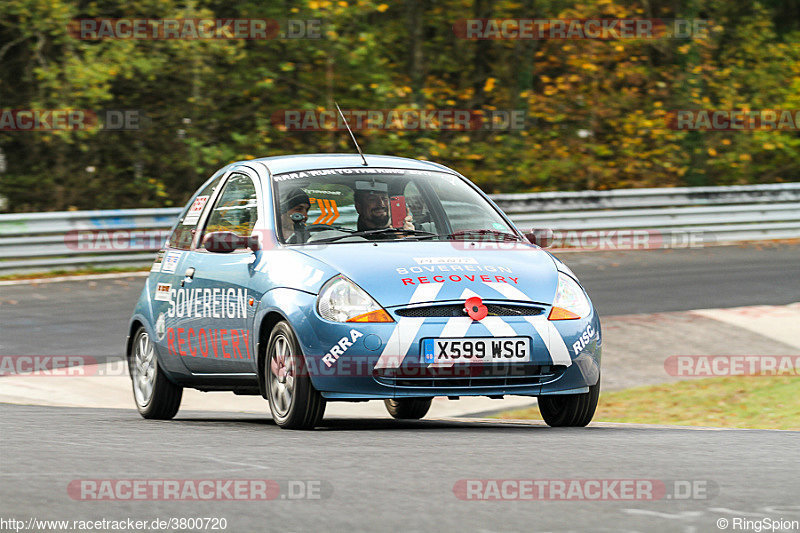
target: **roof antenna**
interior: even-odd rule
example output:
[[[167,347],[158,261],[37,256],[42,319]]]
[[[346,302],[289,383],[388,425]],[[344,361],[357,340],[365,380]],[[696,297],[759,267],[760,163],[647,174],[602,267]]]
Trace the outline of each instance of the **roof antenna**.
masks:
[[[369,166],[365,158],[363,153],[360,148],[352,131],[344,115],[338,105],[338,103],[334,102],[340,115],[343,120],[346,127],[353,141],[358,152],[362,159],[364,166]]]

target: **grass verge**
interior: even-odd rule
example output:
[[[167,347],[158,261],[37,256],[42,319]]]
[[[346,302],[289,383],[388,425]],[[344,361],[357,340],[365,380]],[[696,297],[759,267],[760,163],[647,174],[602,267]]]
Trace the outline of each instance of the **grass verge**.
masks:
[[[620,391],[602,393],[594,421],[743,428],[800,430],[800,375],[784,375],[780,376],[740,376],[691,380],[659,385],[639,387]],[[541,419],[537,408],[503,412],[498,418]]]

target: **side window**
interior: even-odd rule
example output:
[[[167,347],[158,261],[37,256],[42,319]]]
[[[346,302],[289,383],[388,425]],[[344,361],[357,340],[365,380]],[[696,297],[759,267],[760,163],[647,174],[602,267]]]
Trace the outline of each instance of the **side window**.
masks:
[[[257,198],[256,191],[253,181],[247,176],[240,174],[233,174],[227,181],[210,214],[204,233],[223,231],[230,231],[242,236],[250,236],[257,220]]]
[[[217,177],[201,190],[194,200],[191,205],[187,206],[167,242],[169,247],[185,250],[189,249],[191,245],[193,236],[197,226],[198,221],[206,204],[219,184],[224,173],[219,172]]]

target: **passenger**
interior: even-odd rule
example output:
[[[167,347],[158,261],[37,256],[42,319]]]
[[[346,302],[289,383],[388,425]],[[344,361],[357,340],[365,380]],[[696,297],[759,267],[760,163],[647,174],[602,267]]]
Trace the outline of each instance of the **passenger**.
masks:
[[[370,190],[357,189],[354,193],[354,206],[359,215],[357,223],[357,231],[366,231],[390,227],[390,200],[387,192],[376,189]],[[413,217],[409,213],[404,220],[404,224],[402,229],[411,230],[415,229],[412,221]]]
[[[291,218],[291,214],[298,213],[303,216],[303,224],[307,221],[310,204],[309,197],[301,188],[297,187],[287,191],[282,197],[280,204],[281,218],[281,228],[283,237],[285,242],[289,242],[294,235],[294,222]]]

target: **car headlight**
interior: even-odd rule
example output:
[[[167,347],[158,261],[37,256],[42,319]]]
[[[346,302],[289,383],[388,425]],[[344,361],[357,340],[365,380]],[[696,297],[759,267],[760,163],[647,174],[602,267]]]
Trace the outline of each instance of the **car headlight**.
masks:
[[[591,311],[591,306],[583,290],[577,282],[570,277],[563,273],[558,272],[558,285],[552,309],[548,317],[549,320],[567,320],[583,318],[589,315]]]
[[[317,308],[320,315],[325,319],[337,322],[394,322],[391,317],[372,297],[350,280],[342,275],[337,275],[324,284],[317,299]]]

